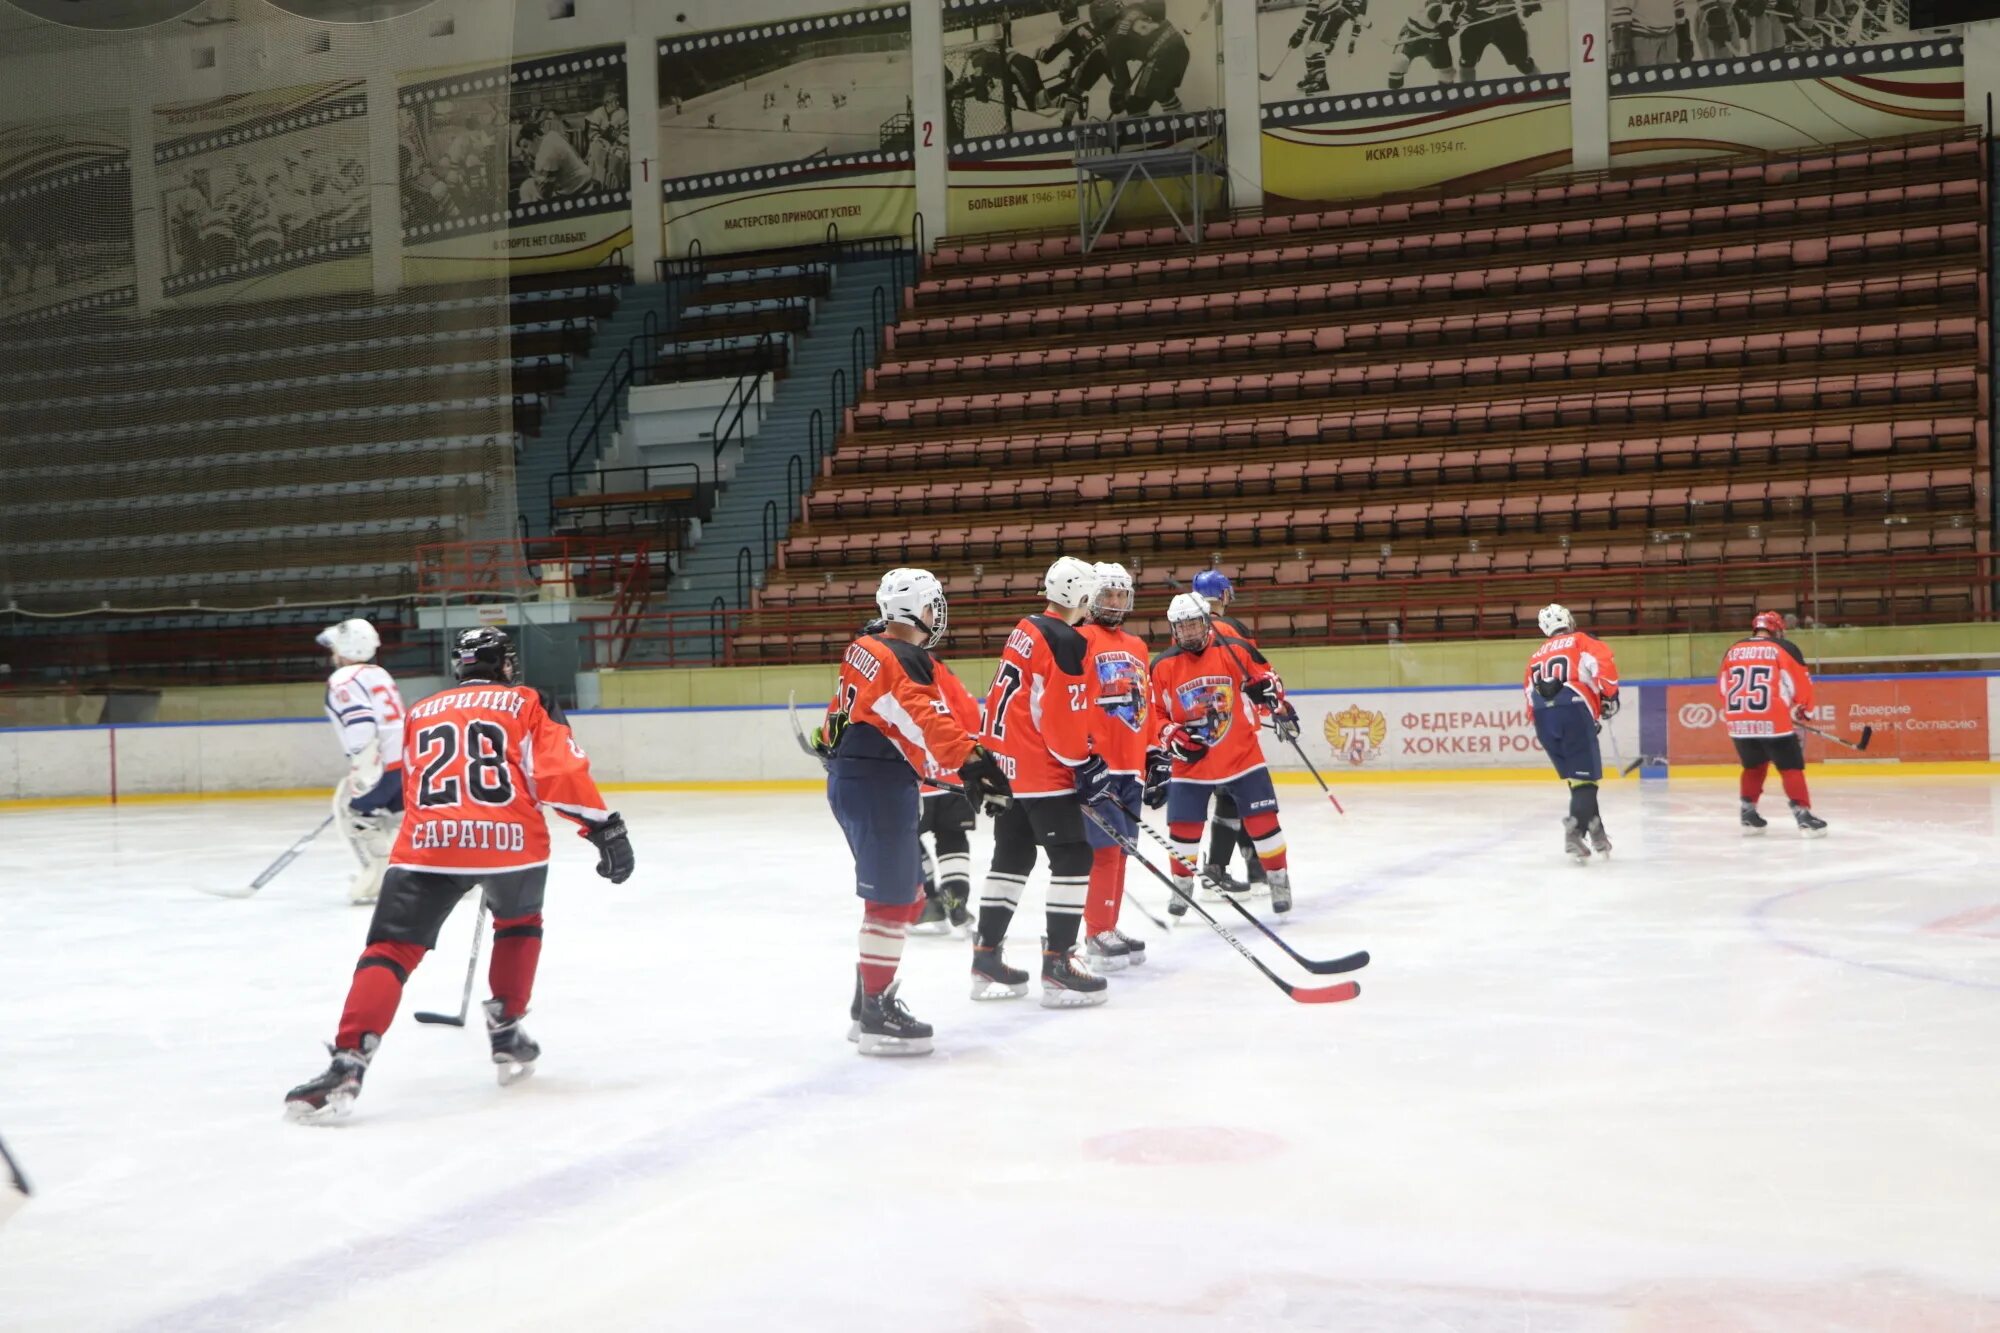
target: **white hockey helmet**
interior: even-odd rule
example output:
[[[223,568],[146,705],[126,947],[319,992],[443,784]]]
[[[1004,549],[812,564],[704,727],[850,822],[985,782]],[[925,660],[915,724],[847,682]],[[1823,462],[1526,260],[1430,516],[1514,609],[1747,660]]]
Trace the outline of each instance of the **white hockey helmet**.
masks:
[[[1211,631],[1211,619],[1205,598],[1193,593],[1180,593],[1171,600],[1167,614],[1170,630],[1176,644],[1185,649],[1196,650],[1206,645]]]
[[[1043,590],[1046,599],[1053,604],[1073,610],[1087,606],[1096,588],[1097,576],[1091,564],[1071,556],[1061,556],[1054,561],[1045,575]]]
[[[1116,625],[1122,622],[1133,606],[1135,587],[1131,574],[1122,564],[1115,562],[1098,562],[1093,567],[1096,584],[1091,596],[1091,612],[1094,619],[1106,625]]]
[[[374,626],[365,619],[355,618],[327,627],[316,637],[316,642],[334,655],[348,662],[365,662],[373,660],[380,646],[380,636]]]
[[[1537,618],[1538,626],[1545,637],[1575,631],[1575,621],[1570,611],[1560,604],[1552,603],[1539,612]]]
[[[922,645],[928,649],[943,641],[948,621],[947,601],[939,580],[929,571],[921,568],[900,567],[884,573],[874,598],[882,618],[888,622],[910,625],[927,631],[929,637]]]

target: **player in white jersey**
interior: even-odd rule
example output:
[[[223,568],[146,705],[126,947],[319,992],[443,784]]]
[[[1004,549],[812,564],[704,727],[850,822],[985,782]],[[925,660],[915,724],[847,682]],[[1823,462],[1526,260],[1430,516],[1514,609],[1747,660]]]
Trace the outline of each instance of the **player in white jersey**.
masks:
[[[379,634],[367,619],[350,619],[323,630],[316,641],[330,651],[335,669],[328,679],[325,707],[349,762],[349,773],[335,789],[332,810],[360,865],[350,889],[350,900],[357,904],[375,903],[402,818],[404,709],[394,679],[373,661],[380,644]]]

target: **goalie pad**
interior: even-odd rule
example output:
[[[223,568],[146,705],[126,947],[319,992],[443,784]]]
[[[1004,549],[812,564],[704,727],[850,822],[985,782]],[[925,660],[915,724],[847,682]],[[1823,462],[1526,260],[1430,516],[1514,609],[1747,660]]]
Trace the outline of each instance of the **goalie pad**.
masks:
[[[335,819],[357,860],[365,868],[376,863],[386,863],[401,823],[401,815],[387,812],[361,813],[352,809],[351,804],[356,795],[347,782],[336,785],[332,803]]]
[[[352,791],[356,796],[368,792],[377,786],[384,775],[384,765],[381,755],[379,737],[372,737],[362,749],[349,756],[350,770],[348,781]]]

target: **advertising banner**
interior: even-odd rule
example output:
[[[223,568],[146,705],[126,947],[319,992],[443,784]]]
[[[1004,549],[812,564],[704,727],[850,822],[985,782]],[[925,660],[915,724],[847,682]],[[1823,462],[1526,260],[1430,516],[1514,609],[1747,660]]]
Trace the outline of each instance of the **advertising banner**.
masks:
[[[412,283],[598,266],[631,244],[629,121],[624,47],[613,46],[519,60],[510,65],[441,76],[435,73],[402,75],[398,98],[398,155],[405,280]]]
[[[1693,25],[1673,23],[1670,9],[1648,21],[1645,5],[1634,5],[1626,24],[1614,27],[1609,134],[1614,167],[1724,154],[1835,143],[1945,129],[1965,120],[1961,43],[1948,33],[1911,34],[1884,0],[1866,0],[1850,8],[1810,13],[1738,1],[1701,5]]]
[[[945,0],[944,33],[950,225],[954,232],[972,232],[1052,227],[1077,224],[1076,124],[1129,120],[1120,137],[1148,147],[1203,142],[1219,136],[1221,123],[1220,4],[1215,0],[1099,0],[1095,3],[1055,3],[1050,0]],[[1149,187],[1128,191],[1117,214],[1121,222],[1159,215],[1162,206]],[[1186,215],[1185,184],[1168,176],[1162,182],[1175,208]],[[1206,207],[1221,203],[1220,183],[1209,181]]]
[[[1447,185],[1469,186],[1568,168],[1572,154],[1567,71],[1567,3],[1557,0],[1258,0],[1265,206],[1274,208]]]
[[[1866,725],[1875,729],[1865,758],[1880,761],[1939,761],[1988,760],[1992,750],[1987,677],[1931,675],[1886,677],[1832,676],[1815,680],[1816,706],[1812,726],[1854,740]],[[1666,686],[1667,753],[1670,764],[1737,764],[1737,758],[1721,719],[1719,691],[1712,682]],[[1812,736],[1804,737],[1809,762],[1859,759],[1855,752]]]
[[[165,258],[165,295],[189,303],[292,297],[371,287],[367,104],[361,79],[345,79],[155,107],[154,157]]]
[[[668,255],[682,255],[696,241],[704,252],[774,248],[825,240],[831,223],[843,238],[908,234],[915,209],[909,6],[896,4],[665,39],[658,44],[664,242]]]
[[[1289,696],[1301,713],[1301,745],[1330,782],[1336,771],[1386,771],[1494,768],[1534,769],[1553,773],[1535,732],[1532,715],[1519,686],[1431,690],[1327,691],[1292,692]],[[1601,744],[1608,773],[1640,755],[1638,687],[1628,687],[1626,703],[1605,730]],[[1265,750],[1274,768],[1303,771],[1297,755],[1266,736]]]
[[[102,112],[0,127],[0,320],[55,317],[77,312],[130,306],[135,298],[129,134],[125,112]]]

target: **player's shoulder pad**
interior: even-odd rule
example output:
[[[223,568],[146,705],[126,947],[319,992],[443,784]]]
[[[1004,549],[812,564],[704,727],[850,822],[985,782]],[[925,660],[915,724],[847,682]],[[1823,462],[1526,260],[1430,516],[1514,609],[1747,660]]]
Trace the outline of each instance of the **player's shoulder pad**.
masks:
[[[568,726],[567,717],[556,699],[546,691],[538,687],[531,687],[532,694],[551,720],[559,725]]]
[[[1066,674],[1081,675],[1084,671],[1088,656],[1088,642],[1077,628],[1045,613],[1041,613],[1027,617],[1028,623],[1034,625],[1049,647],[1058,668]]]
[[[1185,650],[1177,644],[1169,647],[1153,657],[1149,664],[1149,669],[1156,669],[1168,660],[1177,656],[1183,656],[1187,655]]]
[[[1802,650],[1790,639],[1780,638],[1776,640],[1778,646],[1790,656],[1799,666],[1803,667],[1807,666]]]
[[[884,635],[868,635],[860,641],[872,644],[895,660],[910,679],[919,686],[930,686],[935,682],[936,676],[933,660],[927,650],[911,643]]]

